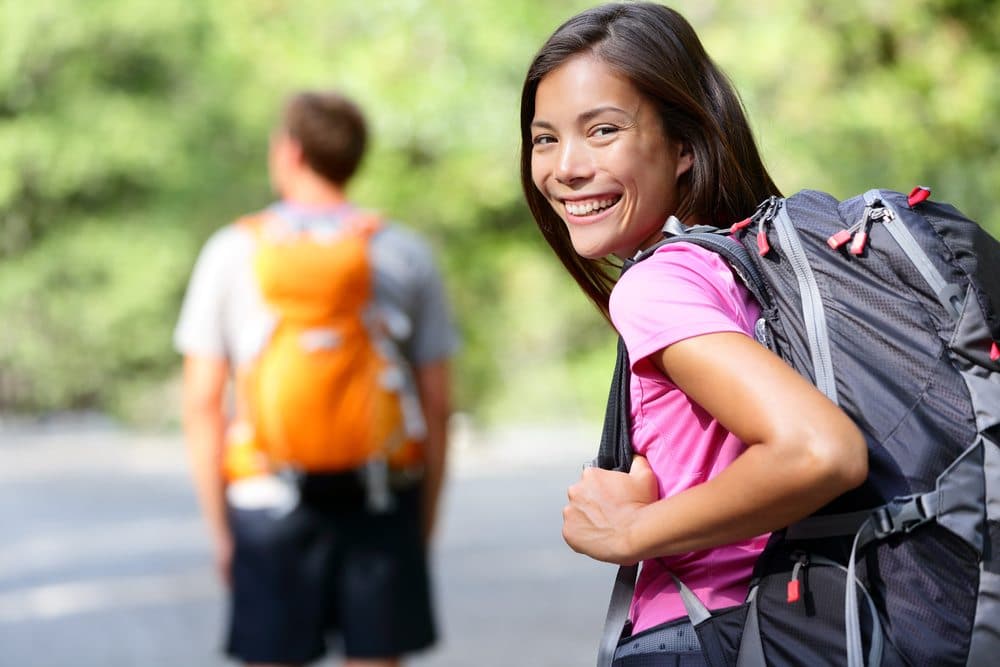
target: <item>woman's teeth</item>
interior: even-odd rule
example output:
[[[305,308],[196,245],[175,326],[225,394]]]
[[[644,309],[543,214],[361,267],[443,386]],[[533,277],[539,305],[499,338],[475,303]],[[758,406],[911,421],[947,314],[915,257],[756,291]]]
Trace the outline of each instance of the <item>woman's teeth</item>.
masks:
[[[587,202],[565,202],[565,207],[568,213],[575,216],[581,216],[592,215],[610,207],[618,201],[618,198],[611,198],[611,199],[591,201]]]

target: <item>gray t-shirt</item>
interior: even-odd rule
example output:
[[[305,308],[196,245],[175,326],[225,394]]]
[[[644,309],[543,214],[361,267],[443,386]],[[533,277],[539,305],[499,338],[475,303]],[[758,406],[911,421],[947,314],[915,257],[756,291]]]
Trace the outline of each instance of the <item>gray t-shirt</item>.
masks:
[[[239,225],[231,224],[216,232],[204,246],[194,268],[174,335],[175,347],[183,354],[226,359],[234,368],[252,360],[259,352],[276,324],[276,318],[261,297],[252,268],[255,240],[251,231]],[[375,303],[402,358],[414,367],[445,359],[455,353],[458,343],[441,280],[430,248],[418,235],[395,224],[385,223],[373,236],[371,242]],[[353,210],[349,205],[327,212],[309,212],[284,204],[276,204],[273,210],[299,224],[335,225]]]

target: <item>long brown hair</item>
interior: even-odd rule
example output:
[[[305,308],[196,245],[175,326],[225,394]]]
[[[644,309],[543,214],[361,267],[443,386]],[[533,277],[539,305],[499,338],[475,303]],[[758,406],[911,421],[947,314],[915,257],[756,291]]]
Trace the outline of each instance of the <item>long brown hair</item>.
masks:
[[[537,53],[526,75],[521,98],[521,181],[527,203],[543,236],[587,296],[608,316],[608,301],[617,270],[609,259],[591,260],[575,253],[565,225],[533,183],[531,169],[531,125],[535,112],[535,98],[538,85],[547,74],[577,54],[589,52],[628,79],[657,108],[669,138],[687,145],[693,154],[693,166],[680,180],[681,201],[675,214],[682,220],[695,218],[704,223],[723,227],[751,214],[761,200],[780,193],[763,164],[738,95],[724,73],[710,59],[691,25],[676,11],[654,3],[605,4],[580,13],[559,27]]]

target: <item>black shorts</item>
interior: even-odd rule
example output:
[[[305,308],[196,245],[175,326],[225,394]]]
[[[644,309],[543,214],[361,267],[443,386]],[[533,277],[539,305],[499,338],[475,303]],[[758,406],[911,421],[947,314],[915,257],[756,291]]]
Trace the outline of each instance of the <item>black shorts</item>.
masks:
[[[228,509],[235,546],[232,568],[231,618],[227,649],[230,656],[246,662],[269,663],[305,663],[321,657],[327,650],[327,637],[339,633],[346,656],[354,658],[390,658],[429,647],[436,639],[425,550],[421,534],[421,499],[418,487],[395,492],[395,509],[383,514],[373,514],[353,498],[322,498],[314,503],[307,493],[298,507],[280,518],[265,510]]]

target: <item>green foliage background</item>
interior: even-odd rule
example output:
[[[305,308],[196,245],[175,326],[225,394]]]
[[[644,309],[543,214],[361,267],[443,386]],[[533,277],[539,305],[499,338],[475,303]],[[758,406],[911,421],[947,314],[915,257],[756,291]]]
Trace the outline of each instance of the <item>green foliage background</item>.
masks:
[[[161,388],[177,375],[179,361],[169,342],[184,286],[200,245],[216,227],[270,200],[264,166],[267,136],[283,96],[301,87],[339,87],[357,99],[369,113],[375,143],[351,194],[426,233],[439,252],[465,342],[457,368],[459,406],[489,419],[598,418],[612,361],[611,333],[549,255],[522,203],[517,174],[519,88],[533,51],[560,22],[591,2],[515,0],[405,0],[359,3],[342,0],[221,0],[166,3],[156,0],[0,0],[0,413],[95,408],[143,418],[142,404],[169,413]],[[808,186],[847,196],[875,185],[899,189],[925,184],[994,231],[1000,230],[1000,213],[991,204],[1000,188],[1000,4],[981,0],[850,0],[691,1],[673,3],[694,23],[708,49],[741,90],[771,172],[786,193]]]

